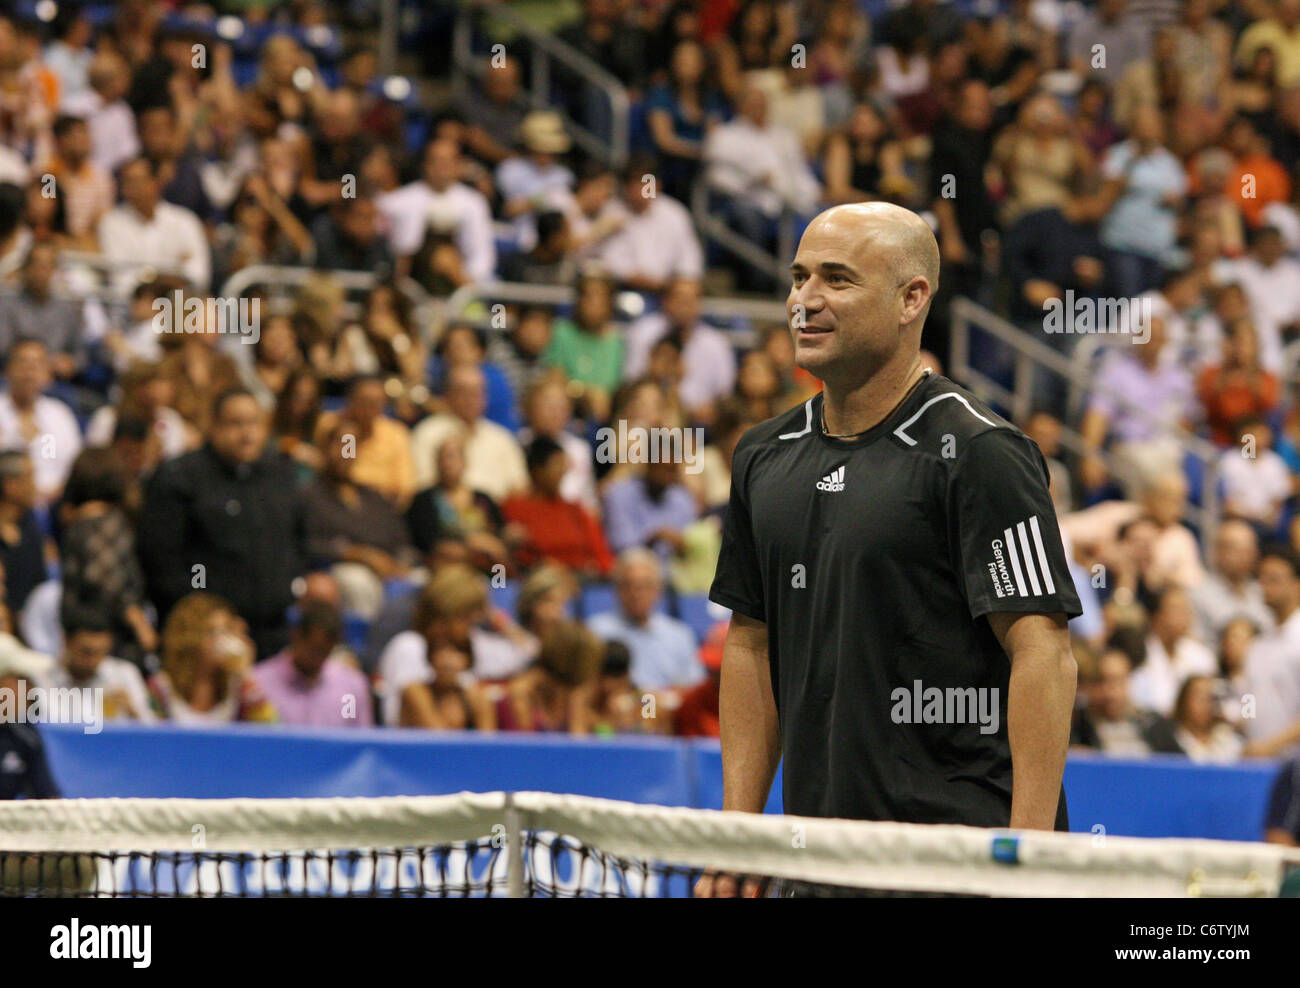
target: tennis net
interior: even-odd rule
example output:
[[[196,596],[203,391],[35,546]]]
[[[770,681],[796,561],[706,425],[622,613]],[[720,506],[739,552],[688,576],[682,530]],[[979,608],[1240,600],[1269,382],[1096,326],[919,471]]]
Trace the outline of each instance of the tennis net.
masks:
[[[689,897],[701,875],[747,896],[931,895],[1116,897],[1133,896],[1275,896],[1287,894],[1300,878],[1300,851],[1264,844],[1185,839],[1151,839],[818,819],[674,808],[553,794],[498,792],[429,797],[309,799],[113,799],[24,801],[0,804],[0,896],[128,897],[378,896],[391,897]]]

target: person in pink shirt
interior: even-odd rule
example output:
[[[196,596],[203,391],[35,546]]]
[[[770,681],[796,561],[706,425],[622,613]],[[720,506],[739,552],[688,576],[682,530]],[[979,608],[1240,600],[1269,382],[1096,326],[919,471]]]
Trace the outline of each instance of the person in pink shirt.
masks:
[[[330,655],[341,639],[343,621],[335,605],[319,600],[302,602],[288,648],[256,665],[253,673],[263,693],[276,709],[281,724],[317,727],[368,727],[372,725],[372,702],[367,681],[361,671]]]

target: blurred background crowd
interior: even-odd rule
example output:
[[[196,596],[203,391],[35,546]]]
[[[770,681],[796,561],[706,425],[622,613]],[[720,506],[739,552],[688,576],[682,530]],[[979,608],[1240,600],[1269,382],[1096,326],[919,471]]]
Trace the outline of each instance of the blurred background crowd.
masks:
[[[111,715],[147,720],[610,733],[717,734],[717,678],[727,615],[707,603],[736,443],[747,428],[808,399],[820,384],[795,367],[782,300],[794,243],[807,220],[831,204],[884,199],[920,211],[937,231],[944,273],[923,341],[930,365],[989,395],[1041,445],[1085,614],[1073,622],[1081,674],[1073,745],[1128,756],[1161,751],[1213,762],[1292,753],[1300,739],[1300,407],[1293,393],[1300,353],[1300,0],[699,0],[559,0],[461,4],[308,0],[82,3],[5,3],[0,22],[0,548],[4,663],[56,684],[104,687]],[[701,429],[702,449],[676,463],[642,463],[601,428]],[[1074,316],[1095,302],[1092,332],[1052,332],[1043,313],[1058,302]],[[226,313],[186,309],[187,296],[232,303]]]

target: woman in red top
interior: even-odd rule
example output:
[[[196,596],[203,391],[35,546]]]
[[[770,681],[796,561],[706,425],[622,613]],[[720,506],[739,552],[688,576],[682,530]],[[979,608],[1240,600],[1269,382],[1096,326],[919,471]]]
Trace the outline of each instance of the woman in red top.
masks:
[[[578,503],[564,500],[559,493],[560,484],[568,468],[568,459],[562,447],[552,439],[540,436],[527,446],[526,461],[532,484],[527,495],[511,497],[502,506],[502,513],[508,523],[519,526],[526,535],[516,551],[516,560],[524,569],[550,558],[584,575],[607,575],[612,568],[614,560],[600,525],[592,515]]]
[[[1224,355],[1220,365],[1208,367],[1201,374],[1197,387],[1214,442],[1226,446],[1235,442],[1234,424],[1247,416],[1267,416],[1279,403],[1279,380],[1260,366],[1257,333],[1249,318],[1241,317],[1231,321],[1223,344]]]

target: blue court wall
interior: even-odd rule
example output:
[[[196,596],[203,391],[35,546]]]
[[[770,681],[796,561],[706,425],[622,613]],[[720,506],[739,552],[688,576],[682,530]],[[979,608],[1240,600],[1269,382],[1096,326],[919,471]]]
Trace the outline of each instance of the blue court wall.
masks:
[[[78,726],[42,726],[54,774],[68,797],[303,797],[441,794],[462,791],[541,790],[659,804],[719,808],[722,800],[721,756],[717,741],[652,738],[588,738],[503,734],[479,736],[379,729],[323,731],[251,725],[228,728],[190,728],[108,724],[100,734],[86,735]],[[1136,761],[1072,756],[1065,772],[1072,830],[1117,835],[1258,840],[1277,764],[1267,762],[1225,767],[1198,766],[1169,756]],[[779,777],[768,810],[779,810]]]

